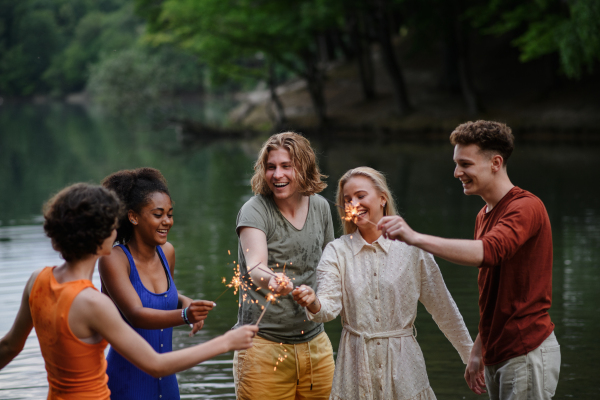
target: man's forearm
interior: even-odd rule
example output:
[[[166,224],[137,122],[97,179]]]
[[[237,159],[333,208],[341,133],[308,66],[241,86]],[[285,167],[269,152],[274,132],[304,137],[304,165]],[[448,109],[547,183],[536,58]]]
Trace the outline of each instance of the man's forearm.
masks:
[[[413,245],[436,256],[457,264],[476,267],[480,266],[483,261],[484,252],[483,249],[483,242],[480,240],[454,239],[449,239],[423,234],[418,234]]]

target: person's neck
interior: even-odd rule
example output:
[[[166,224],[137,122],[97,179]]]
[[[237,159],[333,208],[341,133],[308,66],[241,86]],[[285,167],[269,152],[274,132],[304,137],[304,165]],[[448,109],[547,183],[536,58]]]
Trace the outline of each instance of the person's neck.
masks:
[[[487,208],[486,212],[490,212],[498,203],[514,186],[506,174],[502,176],[498,177],[496,182],[494,182],[484,194],[481,194],[482,199],[486,202]]]
[[[362,237],[367,243],[371,244],[381,236],[381,231],[377,230],[377,228],[373,225],[369,224],[368,226],[364,227],[359,227],[358,229]]]
[[[308,200],[308,196],[305,196],[299,193],[297,193],[289,198],[283,199],[277,199],[274,195],[273,198],[275,203],[278,208],[283,215],[293,218],[296,214]]]
[[[96,263],[96,262],[99,257],[98,255],[89,255],[81,259],[72,261],[67,261],[63,264],[55,269],[53,273],[57,282],[62,283],[85,279],[91,281]]]
[[[146,243],[141,240],[134,233],[134,236],[127,244],[132,255],[135,255],[135,258],[139,261],[145,262],[146,261],[152,261],[156,254],[156,246],[152,245]]]

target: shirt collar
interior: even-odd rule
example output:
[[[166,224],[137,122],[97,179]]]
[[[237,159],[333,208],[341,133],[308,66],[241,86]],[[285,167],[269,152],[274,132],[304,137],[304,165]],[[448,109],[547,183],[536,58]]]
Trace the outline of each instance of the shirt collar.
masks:
[[[357,255],[365,245],[371,247],[377,245],[387,254],[391,245],[392,240],[385,238],[382,235],[371,244],[367,243],[361,235],[358,229],[349,235],[352,249],[353,255]]]

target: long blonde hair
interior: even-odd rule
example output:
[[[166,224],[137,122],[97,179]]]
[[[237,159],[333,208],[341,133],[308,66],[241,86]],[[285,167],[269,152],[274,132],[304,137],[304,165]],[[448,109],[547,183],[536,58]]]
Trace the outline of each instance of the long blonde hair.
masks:
[[[381,172],[369,167],[363,166],[348,170],[339,180],[336,197],[338,205],[343,206],[345,205],[343,190],[344,185],[353,177],[360,176],[364,176],[371,180],[379,194],[384,197],[386,203],[383,208],[383,212],[384,216],[388,216],[397,215],[395,202],[386,181],[385,177]],[[345,220],[345,211],[341,208],[338,207],[338,212],[341,218],[344,234],[354,233],[358,228],[356,224],[351,220],[349,221]]]
[[[287,149],[290,155],[298,184],[300,194],[309,196],[313,194],[318,193],[325,189],[328,185],[321,180],[328,177],[320,173],[315,154],[308,140],[304,137],[294,132],[285,132],[273,135],[263,144],[254,167],[255,172],[251,180],[251,184],[254,194],[259,194],[267,196],[272,194],[265,177],[266,165],[270,151],[282,148]]]

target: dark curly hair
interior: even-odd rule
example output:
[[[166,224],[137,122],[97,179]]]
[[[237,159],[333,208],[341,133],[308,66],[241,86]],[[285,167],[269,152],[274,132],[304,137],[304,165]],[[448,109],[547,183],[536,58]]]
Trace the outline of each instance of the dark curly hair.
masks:
[[[503,123],[492,121],[479,120],[474,122],[470,121],[460,125],[454,130],[450,136],[451,145],[464,144],[462,145],[477,144],[483,152],[490,152],[501,155],[505,166],[514,148],[514,137],[510,127]]]
[[[111,234],[124,210],[121,202],[115,193],[101,186],[82,183],[77,183],[62,190],[48,201],[44,206],[43,213],[45,221],[43,226],[47,236],[51,238],[53,247],[60,252],[65,261],[73,261],[81,259],[88,255],[96,254],[98,248]]]
[[[103,186],[116,192],[119,197],[124,204],[126,211],[132,210],[139,213],[144,206],[148,204],[150,196],[154,193],[159,192],[164,193],[170,197],[166,180],[159,170],[152,168],[140,168],[131,170],[122,170],[112,174],[105,178],[102,182]],[[123,244],[127,243],[133,235],[133,225],[129,220],[126,213],[122,216],[117,233],[116,242]]]

